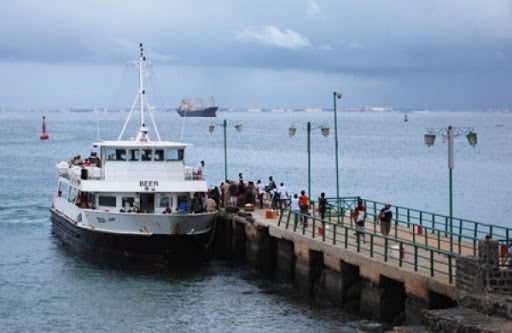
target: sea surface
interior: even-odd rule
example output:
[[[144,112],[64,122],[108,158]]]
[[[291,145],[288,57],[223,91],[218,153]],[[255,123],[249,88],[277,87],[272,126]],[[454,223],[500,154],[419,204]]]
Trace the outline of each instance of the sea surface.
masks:
[[[56,162],[70,160],[74,155],[88,156],[97,140],[117,139],[128,112],[72,112],[68,111],[38,112],[0,111],[0,139],[1,145],[0,176],[0,324],[3,332],[324,332],[359,332],[369,330],[374,323],[350,315],[335,307],[322,306],[301,297],[291,285],[281,284],[246,267],[235,267],[220,261],[171,267],[106,261],[81,255],[62,245],[51,232],[49,208],[56,184]],[[509,217],[512,212],[512,112],[421,111],[407,113],[409,122],[404,122],[404,112],[338,112],[339,172],[340,196],[358,195],[368,199],[448,215],[449,179],[447,143],[438,137],[434,146],[428,148],[422,140],[427,128],[473,127],[478,136],[478,144],[471,148],[464,136],[455,138],[455,166],[453,173],[453,216],[510,227]],[[219,112],[217,118],[181,118],[172,112],[156,112],[153,117],[162,139],[191,143],[185,157],[187,164],[194,166],[201,160],[205,160],[210,187],[218,185],[224,180],[224,141],[227,148],[228,179],[237,179],[241,171],[245,181],[261,179],[265,183],[271,174],[278,183],[283,182],[291,194],[308,189],[307,123],[311,122],[311,191],[313,199],[324,191],[329,198],[336,195],[335,133],[332,112]],[[48,141],[39,140],[42,115],[47,117]],[[135,136],[135,126],[128,125],[126,138]],[[320,126],[330,127],[329,137],[322,136]],[[290,125],[298,128],[294,137],[287,135]],[[223,133],[223,119],[227,122],[225,139]],[[208,131],[209,125],[216,125],[213,134]],[[240,133],[235,130],[236,123],[242,125]],[[151,127],[152,120],[147,116],[146,123]],[[153,130],[149,137],[157,139]]]

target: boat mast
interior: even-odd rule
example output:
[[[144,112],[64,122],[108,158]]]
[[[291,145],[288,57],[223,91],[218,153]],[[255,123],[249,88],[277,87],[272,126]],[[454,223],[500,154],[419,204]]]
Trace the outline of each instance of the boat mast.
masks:
[[[144,95],[145,93],[143,83],[144,85],[144,81],[143,77],[145,70],[145,58],[143,52],[143,45],[141,42],[139,45],[140,50],[139,59],[139,89],[140,111],[140,126],[143,127],[145,126],[144,121]]]
[[[140,129],[136,139],[138,141],[149,141],[148,135],[148,128],[146,127],[144,115],[145,96],[144,83],[144,76],[148,75],[148,70],[146,66],[146,59],[143,52],[143,45],[141,42],[139,45],[139,60],[138,65],[139,73],[139,90],[130,110],[129,114],[126,120],[119,136],[117,140],[121,140],[131,117],[136,107],[137,101],[140,103]],[[161,141],[160,135],[152,114],[150,112],[150,116],[158,141]]]

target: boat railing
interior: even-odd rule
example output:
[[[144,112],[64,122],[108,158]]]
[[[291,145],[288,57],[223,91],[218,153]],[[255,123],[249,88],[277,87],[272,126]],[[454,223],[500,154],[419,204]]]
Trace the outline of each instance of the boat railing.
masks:
[[[101,168],[94,166],[70,165],[65,162],[60,162],[57,166],[57,171],[60,176],[66,177],[72,180],[76,180],[99,179],[101,178]]]
[[[206,179],[204,177],[205,175],[200,172],[197,172],[195,168],[190,166],[185,166],[184,173],[185,171],[185,180],[202,180]]]

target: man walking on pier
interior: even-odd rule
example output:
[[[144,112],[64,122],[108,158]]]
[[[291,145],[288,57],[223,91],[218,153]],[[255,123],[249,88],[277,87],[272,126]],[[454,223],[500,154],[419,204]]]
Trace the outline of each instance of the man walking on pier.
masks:
[[[380,211],[379,214],[379,218],[381,226],[380,225],[381,232],[384,236],[388,236],[388,235],[390,231],[392,217],[391,204],[387,203]]]

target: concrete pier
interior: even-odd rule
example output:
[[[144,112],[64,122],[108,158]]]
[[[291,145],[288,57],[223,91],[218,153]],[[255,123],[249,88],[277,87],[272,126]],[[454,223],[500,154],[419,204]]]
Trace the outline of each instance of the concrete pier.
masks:
[[[264,273],[269,274],[281,281],[292,283],[304,296],[323,302],[338,305],[347,311],[370,319],[395,325],[416,325],[423,324],[435,315],[425,312],[455,307],[462,294],[455,283],[449,283],[445,277],[433,277],[400,265],[397,258],[384,262],[374,257],[316,239],[291,228],[287,229],[277,224],[278,218],[266,218],[264,210],[258,210],[249,218],[233,214],[222,213],[215,234],[215,243],[216,255],[241,263],[247,264]]]

